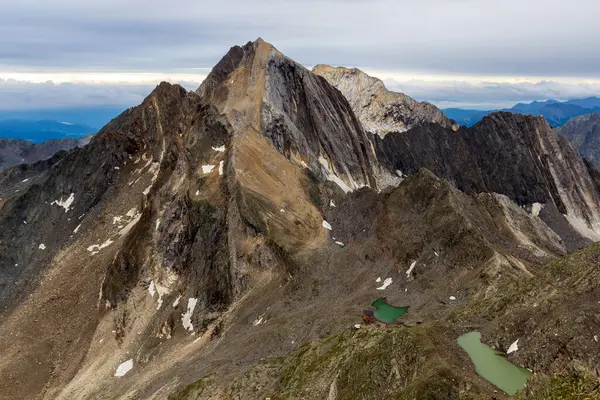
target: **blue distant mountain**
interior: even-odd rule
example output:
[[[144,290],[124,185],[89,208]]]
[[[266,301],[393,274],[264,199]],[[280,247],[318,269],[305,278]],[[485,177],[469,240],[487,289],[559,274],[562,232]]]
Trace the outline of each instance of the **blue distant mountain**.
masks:
[[[81,108],[34,109],[28,110],[0,110],[0,121],[5,120],[49,121],[63,121],[77,124],[86,125],[93,128],[96,132],[111,120],[122,113],[126,107],[83,107]]]
[[[493,110],[475,110],[469,109],[450,108],[442,110],[447,117],[456,121],[460,125],[465,125],[469,127],[473,125],[484,117],[493,112]]]
[[[94,134],[98,129],[86,125],[67,122],[45,120],[39,121],[17,120],[4,120],[0,122],[0,138],[23,139],[35,143],[39,143],[53,139],[63,139],[67,138],[78,139],[91,134]]]
[[[599,114],[600,110],[600,97],[591,97],[583,99],[575,99],[563,102],[555,100],[539,101],[535,101],[531,103],[519,103],[509,109],[497,110],[471,110],[454,108],[442,110],[448,117],[454,119],[457,123],[470,127],[487,115],[495,111],[506,111],[521,114],[539,116],[543,116],[553,127],[560,127],[572,118],[594,112]]]

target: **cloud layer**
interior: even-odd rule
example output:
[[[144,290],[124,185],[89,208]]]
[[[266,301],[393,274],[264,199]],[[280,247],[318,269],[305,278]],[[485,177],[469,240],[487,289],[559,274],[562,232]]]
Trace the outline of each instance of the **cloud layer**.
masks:
[[[0,16],[0,79],[10,73],[118,72],[180,74],[206,73],[232,45],[262,37],[305,66],[322,63],[396,72],[415,76],[419,74],[476,77],[467,81],[404,80],[391,85],[419,98],[437,102],[474,102],[479,104],[502,101],[555,97],[565,98],[574,93],[599,94],[596,84],[579,85],[585,81],[600,81],[600,25],[596,22],[600,11],[600,2],[592,0],[431,0],[418,2],[411,0],[231,0],[225,3],[191,0],[162,1],[158,0],[24,0],[3,4]],[[140,97],[141,86],[104,87],[52,87],[48,93],[68,94],[92,102],[99,101],[96,97],[130,102]],[[545,77],[543,82],[528,84],[502,82],[502,77]],[[8,101],[6,93],[0,93],[0,108]],[[499,77],[493,83],[484,83],[489,76]],[[25,84],[23,93],[32,93]]]
[[[172,72],[197,67],[212,67],[231,45],[243,43],[261,36],[305,65],[320,63],[355,65],[365,67],[416,71],[473,74],[600,77],[599,25],[600,3],[594,0],[441,0],[416,1],[398,0],[231,0],[225,3],[191,0],[164,1],[158,0],[56,0],[48,1],[24,0],[4,3],[0,15],[0,66],[15,68],[51,68],[97,70],[123,70]]]

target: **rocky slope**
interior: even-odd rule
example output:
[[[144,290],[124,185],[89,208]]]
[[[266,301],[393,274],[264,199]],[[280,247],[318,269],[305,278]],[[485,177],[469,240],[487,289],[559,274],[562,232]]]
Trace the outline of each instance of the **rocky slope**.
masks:
[[[37,144],[25,140],[15,139],[0,138],[0,170],[16,165],[24,163],[30,164],[38,161],[47,159],[51,157],[56,153],[62,150],[69,150],[77,146],[83,146],[89,142],[90,136],[82,139],[75,139],[71,138],[50,140]]]
[[[600,114],[595,113],[591,113],[571,119],[558,130],[559,134],[567,137],[574,148],[578,151],[580,155],[593,163],[596,168],[600,168]]]
[[[382,138],[390,132],[403,132],[428,122],[436,123],[449,128],[457,129],[458,125],[453,121],[447,118],[441,110],[429,103],[417,101],[402,93],[388,91],[382,81],[367,74],[357,68],[349,69],[342,67],[332,67],[328,65],[318,65],[313,68],[312,72],[325,78],[329,83],[342,92],[349,102],[352,109],[363,125],[367,132],[378,135]]]
[[[254,398],[457,398],[506,399],[504,395],[478,374],[455,342],[457,335],[476,328],[484,331],[507,320],[495,292],[543,276],[546,267],[571,251],[569,238],[581,238],[563,225],[547,223],[543,213],[561,200],[568,215],[585,211],[588,203],[574,201],[585,195],[597,196],[597,182],[551,137],[534,139],[530,131],[545,132],[540,120],[502,121],[501,115],[478,128],[482,139],[496,138],[496,161],[513,160],[503,153],[514,147],[513,158],[539,171],[523,177],[524,171],[506,168],[484,175],[478,170],[489,163],[465,164],[462,180],[453,160],[440,154],[442,168],[418,169],[419,158],[400,159],[401,138],[417,132],[391,133],[382,140],[366,132],[339,90],[260,40],[230,50],[195,93],[163,82],[138,107],[128,110],[108,124],[87,145],[34,164],[11,168],[0,173],[0,355],[0,398],[82,399]],[[360,312],[380,296],[410,309],[397,324],[384,329],[352,329],[360,320]],[[448,143],[446,149],[470,151],[469,139],[447,139],[446,135],[464,136],[465,132],[439,128],[439,135],[423,136],[424,141]],[[538,364],[538,374],[554,376],[553,363]],[[594,358],[575,351],[569,361],[593,363]],[[517,325],[506,321],[506,337],[521,334]],[[489,319],[479,311],[487,304],[499,304]],[[413,162],[414,170],[395,173],[399,162]],[[416,158],[418,145],[431,152],[434,145],[409,142]],[[572,175],[551,173],[568,165]],[[504,350],[505,339],[487,335]],[[516,358],[522,365],[531,366],[531,357]],[[543,336],[529,343],[542,350]],[[529,205],[545,196],[546,207]],[[550,349],[538,351],[544,358],[555,354]],[[567,179],[572,179],[567,194],[561,192]],[[469,314],[471,302],[484,304]],[[479,193],[498,189],[507,193]],[[464,147],[450,147],[454,140]]]

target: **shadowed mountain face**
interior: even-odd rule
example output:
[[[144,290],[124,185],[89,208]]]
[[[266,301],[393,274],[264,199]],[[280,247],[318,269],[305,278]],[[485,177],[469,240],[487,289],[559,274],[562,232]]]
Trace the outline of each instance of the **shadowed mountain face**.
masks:
[[[574,118],[570,120],[558,130],[559,134],[563,135],[570,141],[572,145],[579,153],[583,157],[592,162],[596,168],[600,168],[600,114],[594,113],[589,114]]]
[[[428,168],[438,175],[447,179],[459,188],[468,192],[496,192],[506,195],[521,205],[540,203],[557,210],[560,214],[547,215],[549,225],[557,224],[565,218],[580,235],[591,240],[598,240],[600,228],[599,197],[593,180],[583,162],[565,139],[557,134],[542,118],[529,117],[507,113],[494,113],[471,128],[462,128],[456,132],[434,125],[426,125],[405,133],[394,133],[381,140],[377,138],[378,159],[387,164],[388,168],[412,174],[420,168]]]
[[[534,359],[556,355],[535,329],[548,326],[543,313],[567,313],[554,303],[523,309],[536,317],[523,327],[512,322],[496,288],[517,288],[523,294],[552,261],[575,262],[564,255],[596,234],[599,179],[541,119],[496,113],[470,130],[419,122],[406,132],[395,132],[399,120],[391,122],[384,138],[369,133],[345,96],[322,77],[307,70],[260,39],[229,51],[195,93],[163,82],[140,105],[121,114],[102,129],[87,145],[33,164],[0,171],[0,350],[0,398],[12,399],[229,398],[436,398],[508,398],[478,374],[454,339],[475,325],[504,351],[514,335],[538,335],[528,343],[536,352],[508,357],[530,367]],[[370,326],[350,328],[360,322],[359,313],[380,296],[409,310],[396,325],[381,329]],[[575,365],[588,365],[596,359],[582,351],[590,338],[576,336],[561,362],[537,363],[539,377],[548,377]],[[559,296],[567,290],[553,280],[567,274],[558,266],[544,291]],[[574,271],[568,287],[595,289],[595,283],[574,277],[588,265],[586,260]],[[598,301],[576,322],[595,331]],[[532,290],[527,302],[540,302],[544,292]],[[571,318],[555,322],[568,335]],[[504,324],[508,327],[500,336],[485,333]],[[595,374],[591,368],[582,367],[580,374]]]

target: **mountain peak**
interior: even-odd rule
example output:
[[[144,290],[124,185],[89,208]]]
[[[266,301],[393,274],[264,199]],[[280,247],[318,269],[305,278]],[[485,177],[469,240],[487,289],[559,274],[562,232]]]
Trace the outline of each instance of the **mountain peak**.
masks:
[[[335,87],[343,93],[348,100],[354,112],[359,118],[367,131],[373,134],[378,134],[381,138],[391,132],[404,132],[415,126],[430,122],[438,123],[446,127],[457,129],[457,125],[445,116],[442,111],[433,105],[425,102],[418,102],[406,94],[389,91],[381,80],[371,76],[359,69],[355,68],[335,67],[321,64],[314,67],[312,72],[324,77]]]

